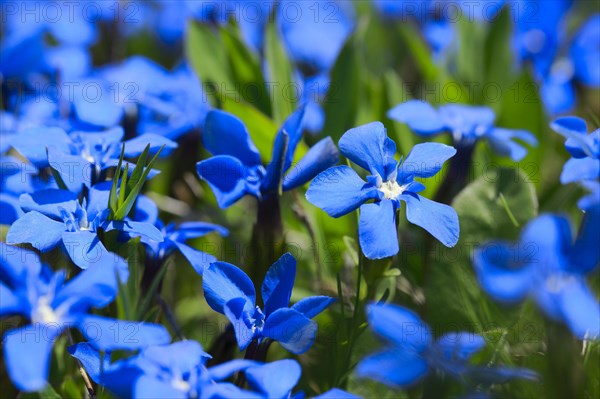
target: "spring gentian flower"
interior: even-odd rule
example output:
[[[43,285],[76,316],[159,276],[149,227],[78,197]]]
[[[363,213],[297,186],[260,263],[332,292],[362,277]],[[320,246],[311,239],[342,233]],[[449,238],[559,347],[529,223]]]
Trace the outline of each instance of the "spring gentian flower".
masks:
[[[89,343],[80,343],[69,348],[70,354],[81,361],[91,378],[121,397],[142,398],[154,397],[173,398],[251,398],[255,399],[288,398],[292,390],[300,378],[301,368],[296,361],[289,359],[263,364],[249,360],[238,359],[209,368],[205,364],[210,357],[197,342],[187,340],[164,346],[154,346],[146,348],[137,356],[111,363],[105,358],[101,368],[101,356]],[[251,391],[242,389],[225,381],[236,372],[244,372]]]
[[[296,261],[291,254],[286,253],[269,268],[261,288],[264,307],[264,311],[256,305],[256,293],[251,280],[242,270],[231,264],[223,262],[215,262],[204,271],[203,278],[204,295],[210,307],[228,318],[233,325],[239,347],[242,351],[254,340],[269,338],[279,342],[284,348],[293,353],[298,354],[305,352],[312,346],[316,336],[317,324],[311,319],[329,306],[335,299],[324,296],[317,296],[305,298],[288,308],[296,272]]]
[[[538,217],[527,224],[518,242],[514,243],[499,241],[487,243],[476,250],[474,256],[474,264],[481,286],[493,299],[505,303],[516,303],[528,297],[533,299],[549,318],[564,322],[579,339],[598,339],[600,335],[600,305],[585,281],[585,275],[596,268],[600,261],[600,252],[597,239],[600,235],[600,203],[587,210],[577,239],[574,242],[568,220],[564,217],[547,214]]]
[[[18,314],[27,318],[31,324],[9,331],[5,334],[3,344],[6,365],[9,376],[18,389],[26,391],[35,391],[43,389],[47,382],[49,362],[53,344],[61,333],[71,327],[78,328],[87,339],[98,349],[126,349],[133,350],[149,345],[166,344],[171,338],[162,326],[151,324],[114,320],[89,314],[90,308],[100,308],[109,304],[118,294],[118,279],[125,283],[128,276],[127,265],[124,260],[113,254],[103,259],[67,282],[64,270],[52,273],[48,266],[42,264],[35,253],[1,243],[0,248],[0,316]]]
[[[565,143],[566,148],[572,156],[565,164],[561,176],[561,183],[566,184],[576,182],[580,183],[591,193],[587,196],[581,199],[578,204],[581,209],[585,209],[600,201],[600,128],[588,134],[588,130],[587,123],[581,118],[569,116],[557,119],[551,123],[552,129],[563,136],[567,139]]]
[[[600,40],[600,13],[594,15],[587,20],[577,33],[573,42],[570,53],[574,67],[575,77],[584,84],[591,87],[600,87],[600,50],[597,44]]]
[[[453,208],[430,200],[417,194],[425,188],[423,184],[413,179],[433,177],[440,171],[444,162],[453,156],[456,152],[454,148],[443,144],[433,143],[418,144],[413,148],[404,161],[397,162],[394,158],[396,151],[396,144],[387,135],[382,122],[374,122],[347,131],[339,141],[340,151],[354,163],[371,173],[365,183],[350,166],[336,166],[321,173],[313,180],[306,194],[308,201],[326,212],[333,217],[340,217],[360,207],[359,240],[363,252],[369,259],[378,259],[395,255],[399,251],[398,238],[396,226],[396,212],[404,201],[406,205],[407,218],[411,223],[421,226],[446,246],[451,247],[457,243],[459,234],[459,225],[457,215]],[[374,203],[365,203],[372,199]]]
[[[260,155],[245,126],[241,120],[231,114],[217,110],[211,111],[207,116],[203,132],[203,142],[206,149],[215,156],[197,164],[197,170],[200,177],[209,183],[220,207],[227,208],[245,195],[253,195],[259,199],[278,192],[280,188],[284,191],[290,190],[304,184],[320,172],[338,161],[337,150],[330,137],[321,140],[311,148],[298,164],[292,167],[293,156],[302,135],[302,122],[304,111],[300,109],[294,113],[286,120],[275,138],[272,161],[265,169],[261,163]]]
[[[291,59],[297,64],[301,70],[308,71],[307,75],[311,75],[316,72],[331,70],[346,40],[350,35],[354,27],[353,13],[347,3],[336,1],[317,1],[313,3],[301,2],[294,2],[290,0],[286,0],[279,3],[276,22]]]
[[[469,359],[486,345],[482,336],[467,332],[448,333],[433,342],[431,329],[412,311],[392,304],[372,304],[367,307],[367,316],[370,327],[391,345],[387,348],[365,358],[357,365],[357,375],[375,380],[394,387],[407,387],[421,380],[432,371],[439,372],[459,380],[466,376],[474,376],[487,382],[499,383],[512,378],[535,378],[535,374],[529,370],[519,369],[478,367],[469,364]]]
[[[486,107],[451,104],[440,106],[437,110],[427,103],[419,100],[410,100],[391,109],[387,114],[390,119],[407,124],[414,132],[425,137],[429,137],[444,132],[451,133],[456,147],[472,147],[479,139],[487,139],[489,143],[496,152],[504,156],[509,156],[515,161],[519,161],[525,157],[527,152],[525,148],[513,139],[518,139],[532,146],[538,145],[534,135],[524,130],[516,130],[494,127],[495,114],[492,109]]]
[[[126,220],[120,221],[107,220],[108,190],[99,190],[95,186],[90,189],[89,202],[85,200],[82,206],[79,202],[76,194],[69,191],[53,189],[40,191],[31,194],[23,194],[20,198],[21,207],[27,212],[12,224],[7,234],[6,241],[10,244],[17,244],[28,243],[42,252],[46,252],[59,245],[68,253],[72,261],[81,268],[86,268],[110,255],[98,237],[98,230],[108,231],[115,230],[121,231],[133,237],[142,236],[161,242],[163,238],[159,230],[149,223],[143,223]]]

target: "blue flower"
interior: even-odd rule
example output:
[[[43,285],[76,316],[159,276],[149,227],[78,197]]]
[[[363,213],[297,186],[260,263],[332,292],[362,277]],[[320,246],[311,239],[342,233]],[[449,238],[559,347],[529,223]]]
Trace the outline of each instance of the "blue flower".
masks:
[[[597,44],[600,40],[600,14],[595,14],[587,20],[577,33],[571,46],[570,53],[574,66],[575,77],[587,86],[596,87],[600,87],[600,50]]]
[[[572,156],[565,164],[560,178],[562,183],[565,184],[576,182],[580,183],[592,193],[579,201],[579,208],[585,209],[600,201],[600,197],[598,193],[600,189],[600,128],[588,134],[588,130],[587,123],[581,118],[569,116],[557,119],[551,123],[552,129],[563,136],[567,139],[565,143],[566,148]]]
[[[39,127],[29,129],[9,137],[11,146],[36,166],[40,168],[51,166],[58,174],[69,189],[74,192],[79,192],[84,185],[88,187],[103,180],[107,169],[117,166],[123,144],[125,158],[131,159],[139,156],[149,144],[150,154],[154,154],[164,145],[166,151],[161,152],[162,157],[170,153],[178,145],[167,138],[154,134],[145,134],[126,141],[122,142],[124,133],[122,128],[118,127],[99,132],[90,132],[76,131],[69,134],[57,127]],[[158,172],[153,170],[148,177],[154,177]]]
[[[124,232],[133,237],[142,236],[161,242],[163,238],[159,230],[149,223],[143,223],[126,220],[120,221],[108,220],[108,202],[109,182],[91,187],[88,199],[81,205],[77,199],[77,195],[69,191],[53,189],[38,191],[32,194],[23,194],[20,198],[20,204],[25,213],[11,225],[6,238],[8,244],[17,244],[28,243],[42,252],[46,252],[59,245],[67,252],[73,262],[81,268],[87,268],[95,263],[102,261],[110,256],[97,234],[99,230],[107,231],[116,230]]]
[[[534,379],[536,375],[529,370],[519,369],[478,367],[469,364],[469,359],[486,345],[482,336],[467,332],[448,333],[433,342],[431,329],[412,311],[392,304],[372,304],[367,307],[367,315],[369,324],[376,333],[390,343],[389,347],[362,360],[357,367],[357,375],[375,380],[393,387],[406,387],[415,384],[431,372],[435,371],[459,380],[468,375],[490,383],[499,383],[514,378]]]
[[[519,241],[515,243],[499,241],[487,243],[476,250],[474,256],[474,266],[483,289],[495,300],[506,303],[513,303],[521,301],[527,297],[531,297],[549,318],[564,322],[579,339],[597,339],[600,335],[600,307],[597,300],[585,281],[585,275],[595,269],[600,261],[597,239],[600,234],[600,205],[597,204],[586,212],[578,237],[574,242],[568,220],[564,217],[547,214],[540,216],[528,223],[523,232]]]
[[[509,156],[515,161],[519,161],[525,157],[527,152],[523,146],[513,140],[518,139],[532,146],[538,145],[534,135],[524,130],[511,130],[494,126],[495,115],[492,109],[486,107],[451,104],[440,106],[437,110],[427,103],[419,100],[410,100],[395,107],[388,112],[388,117],[399,122],[406,123],[417,134],[427,137],[444,132],[451,133],[455,144],[458,148],[473,146],[479,139],[487,139],[489,143],[496,152],[504,156]]]
[[[215,262],[204,271],[203,278],[204,295],[210,307],[228,318],[233,325],[239,347],[242,351],[254,340],[261,340],[267,338],[277,341],[288,351],[297,354],[307,351],[312,345],[316,336],[317,324],[310,319],[326,309],[335,299],[323,296],[306,297],[288,309],[296,272],[296,261],[291,254],[286,253],[269,268],[261,288],[264,307],[264,311],[256,305],[256,293],[251,280],[242,270],[233,265],[223,262]]]
[[[128,276],[127,263],[113,253],[66,282],[64,270],[52,273],[48,266],[42,264],[35,253],[0,243],[0,316],[19,314],[26,317],[31,324],[9,331],[5,334],[3,344],[5,360],[9,376],[18,389],[25,391],[35,391],[43,389],[47,383],[50,356],[53,344],[62,332],[71,327],[78,328],[85,337],[97,348],[103,350],[129,349],[133,350],[149,345],[166,344],[171,338],[162,326],[151,324],[114,320],[89,314],[90,308],[100,308],[109,304],[117,296],[119,281],[126,282]]]
[[[323,139],[313,146],[299,162],[292,167],[293,156],[302,135],[302,121],[305,110],[301,109],[292,114],[284,123],[275,139],[271,163],[265,168],[261,163],[260,155],[245,126],[241,120],[231,114],[217,110],[211,111],[207,116],[203,132],[203,142],[206,149],[215,156],[197,163],[197,170],[200,177],[208,182],[214,193],[221,209],[228,207],[247,194],[260,198],[276,193],[280,190],[287,191],[304,184],[320,172],[338,161],[337,149],[329,137]]]
[[[246,398],[283,399],[288,397],[300,378],[301,372],[300,366],[296,361],[289,359],[263,364],[254,361],[238,359],[209,368],[205,366],[207,360],[211,358],[197,342],[188,340],[174,343],[167,346],[153,346],[145,349],[137,356],[111,363],[105,358],[102,365],[100,353],[87,343],[80,343],[69,348],[71,355],[81,361],[91,378],[121,397],[142,398],[154,397],[167,398]],[[237,372],[243,372],[251,390],[245,390],[225,381]]]
[[[344,134],[339,142],[340,151],[354,163],[371,173],[365,183],[350,166],[336,166],[321,173],[313,180],[306,194],[308,201],[327,212],[331,216],[337,218],[355,210],[360,207],[359,240],[363,252],[369,259],[378,259],[395,255],[399,250],[396,222],[396,212],[404,201],[409,222],[421,226],[446,246],[451,247],[457,243],[459,234],[459,224],[456,212],[450,207],[418,195],[426,187],[414,178],[428,178],[435,175],[441,170],[443,163],[457,153],[453,147],[436,143],[417,144],[404,160],[399,162],[394,159],[396,144],[387,135],[383,124],[377,121],[363,126],[351,129]],[[374,203],[365,203],[372,199]]]
[[[276,22],[291,59],[310,75],[314,73],[331,70],[345,42],[354,29],[353,10],[345,2],[333,1],[297,2],[286,0],[279,3]]]

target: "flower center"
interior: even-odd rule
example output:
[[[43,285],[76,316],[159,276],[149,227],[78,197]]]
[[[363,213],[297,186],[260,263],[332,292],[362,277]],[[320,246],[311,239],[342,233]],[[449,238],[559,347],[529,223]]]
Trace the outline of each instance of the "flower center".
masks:
[[[395,199],[405,191],[404,187],[399,185],[396,181],[387,181],[382,183],[379,189],[384,195],[384,199]]]
[[[31,318],[34,323],[40,323],[44,324],[57,323],[59,320],[59,316],[50,305],[50,298],[47,296],[43,296],[38,299],[37,306],[32,313]]]
[[[174,389],[181,391],[186,392],[190,391],[191,386],[188,382],[184,380],[180,377],[177,377],[172,379],[171,384]]]

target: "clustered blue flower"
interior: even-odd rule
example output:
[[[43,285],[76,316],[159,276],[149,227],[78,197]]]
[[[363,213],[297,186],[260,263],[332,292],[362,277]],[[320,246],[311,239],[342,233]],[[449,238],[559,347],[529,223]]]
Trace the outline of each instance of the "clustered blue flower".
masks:
[[[497,127],[495,111],[488,107],[454,103],[435,106],[417,99],[400,103],[387,112],[387,118],[406,124],[424,140],[449,132],[453,145],[420,141],[402,158],[382,122],[376,121],[348,129],[335,145],[332,137],[304,139],[304,132],[321,133],[326,121],[324,103],[330,94],[331,78],[342,50],[362,28],[351,4],[343,1],[265,1],[255,4],[256,19],[240,15],[247,1],[190,1],[123,2],[115,0],[96,3],[94,18],[65,8],[93,3],[57,2],[59,12],[75,16],[54,22],[20,16],[7,5],[1,33],[0,224],[8,226],[0,248],[0,316],[18,320],[14,328],[3,329],[2,346],[7,375],[20,392],[39,392],[49,388],[53,348],[69,340],[68,351],[85,377],[121,398],[227,398],[302,399],[300,362],[290,358],[265,362],[267,349],[273,342],[293,355],[302,355],[315,346],[323,311],[345,319],[347,279],[338,271],[337,287],[340,300],[316,293],[333,291],[323,283],[308,296],[296,288],[297,260],[291,253],[274,253],[264,276],[248,276],[242,267],[219,260],[220,256],[191,242],[212,233],[227,238],[230,229],[183,211],[174,222],[168,198],[141,194],[141,185],[159,175],[162,161],[195,150],[184,143],[196,139],[212,156],[196,163],[196,174],[209,185],[220,208],[228,208],[246,196],[255,197],[261,205],[308,184],[306,200],[335,219],[357,211],[360,252],[350,339],[341,344],[351,364],[353,346],[367,324],[388,346],[345,367],[360,378],[372,379],[393,388],[409,388],[427,378],[447,377],[460,383],[471,398],[509,380],[539,380],[538,374],[526,368],[474,364],[486,344],[483,335],[465,331],[436,333],[415,312],[389,302],[390,291],[370,290],[379,266],[392,264],[400,250],[398,212],[405,206],[407,220],[450,249],[460,240],[459,216],[452,206],[426,198],[424,180],[437,176],[455,155],[472,154],[477,142],[485,140],[498,155],[521,162],[540,137],[525,130]],[[562,115],[549,126],[566,139],[565,146],[572,157],[565,163],[559,182],[579,184],[590,192],[577,203],[583,214],[576,237],[567,216],[545,213],[528,221],[517,241],[491,240],[477,245],[472,257],[474,273],[483,292],[505,306],[532,300],[549,320],[565,325],[575,338],[587,342],[600,339],[600,305],[589,278],[600,267],[600,128],[590,133],[585,119]],[[258,59],[264,79],[272,73],[264,62],[266,28],[272,23],[293,69],[291,78],[303,89],[300,99],[274,136],[270,161],[262,157],[243,119],[219,108],[225,97],[210,105],[199,78],[186,61],[176,60],[170,70],[142,55],[120,59],[112,53],[107,64],[95,68],[91,59],[103,50],[100,40],[115,33],[120,38],[151,34],[167,54],[183,45],[186,26],[200,22],[216,31],[239,30],[239,46]],[[600,84],[600,14],[593,15],[570,37],[565,33],[564,18],[572,3],[566,0],[542,9],[541,17],[530,21],[517,13],[510,46],[519,64],[530,63],[549,116],[566,112],[575,105],[575,82],[597,89]],[[160,291],[168,261],[183,257],[199,277],[206,304],[229,321],[223,335],[234,332],[230,342],[245,358],[216,359],[218,354],[183,336]],[[457,33],[446,16],[435,11],[444,1],[416,1],[418,22],[438,64],[457,48]],[[459,1],[458,6],[473,13],[473,24],[499,15],[503,7],[536,1],[489,0],[476,3]],[[389,23],[408,16],[405,1],[373,0],[373,8]],[[157,301],[177,339],[161,324],[151,322],[142,305]],[[316,399],[358,399],[355,395],[334,387]],[[303,209],[296,208],[316,246],[319,239]],[[128,23],[118,15],[131,5],[141,17]],[[72,84],[99,89],[102,94],[91,102],[88,90],[71,91]],[[360,296],[363,273],[369,291]],[[338,166],[340,152],[349,163]],[[40,83],[56,90],[40,92]],[[18,91],[7,82],[19,82]]]

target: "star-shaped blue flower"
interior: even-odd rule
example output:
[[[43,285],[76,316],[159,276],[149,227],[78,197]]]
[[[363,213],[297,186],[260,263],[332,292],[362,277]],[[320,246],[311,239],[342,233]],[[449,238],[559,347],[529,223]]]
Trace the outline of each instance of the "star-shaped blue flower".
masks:
[[[28,243],[42,252],[46,252],[59,245],[68,253],[72,261],[82,269],[111,256],[98,237],[98,230],[108,231],[119,230],[133,237],[143,236],[159,242],[163,240],[162,233],[151,224],[127,220],[119,221],[107,220],[108,191],[110,182],[106,182],[95,186],[90,189],[88,200],[80,204],[75,193],[64,190],[53,189],[38,191],[32,194],[23,194],[20,198],[21,208],[26,212],[10,226],[6,239],[7,243],[12,244]]]
[[[467,332],[448,333],[433,342],[431,329],[412,311],[393,304],[372,304],[367,307],[367,316],[370,327],[380,336],[390,343],[389,347],[362,360],[357,367],[357,376],[373,379],[393,387],[406,387],[415,384],[432,371],[436,371],[457,379],[467,376],[485,378],[486,382],[498,383],[514,378],[534,379],[537,375],[529,370],[523,369],[477,367],[469,364],[469,359],[486,345],[482,336]]]
[[[320,172],[338,161],[337,150],[330,137],[323,139],[313,146],[299,162],[292,167],[294,153],[302,135],[302,122],[304,110],[300,109],[288,117],[275,138],[272,160],[266,168],[262,165],[259,153],[242,121],[233,115],[219,110],[213,110],[207,115],[203,132],[203,142],[206,149],[215,156],[197,163],[197,171],[200,177],[208,182],[221,208],[228,207],[246,195],[252,195],[259,199],[278,192],[280,187],[285,192],[306,183]]]
[[[414,178],[428,178],[435,175],[441,170],[443,163],[457,153],[454,148],[443,144],[427,143],[416,145],[404,160],[399,162],[394,159],[396,144],[387,135],[383,124],[378,121],[363,126],[351,129],[344,134],[339,142],[340,151],[354,163],[370,172],[366,183],[350,166],[335,166],[321,173],[313,180],[306,194],[308,201],[327,212],[331,216],[337,218],[355,210],[360,207],[359,240],[363,252],[369,259],[378,259],[395,255],[399,250],[396,222],[396,213],[403,201],[406,205],[407,218],[411,223],[421,226],[446,246],[451,247],[457,243],[459,234],[459,226],[457,214],[450,206],[435,202],[418,195],[426,187]]]
[[[269,338],[279,342],[284,348],[293,353],[298,354],[305,352],[311,347],[316,337],[317,325],[312,318],[327,308],[335,299],[325,296],[315,296],[305,298],[288,308],[296,273],[296,261],[291,254],[286,253],[269,268],[262,285],[263,310],[256,305],[256,292],[251,280],[242,270],[231,264],[223,262],[215,262],[204,271],[203,278],[204,295],[210,307],[228,318],[233,326],[239,347],[242,351],[254,340]]]
[[[166,344],[171,340],[166,329],[158,325],[109,319],[89,314],[90,309],[105,307],[117,296],[119,284],[118,279],[123,283],[127,281],[128,271],[126,262],[114,254],[100,260],[67,282],[64,271],[52,272],[35,253],[0,243],[0,316],[19,314],[30,320],[30,324],[7,332],[4,337],[3,346],[6,365],[9,376],[18,389],[25,391],[35,391],[43,389],[47,383],[50,356],[53,344],[61,333],[71,327],[78,328],[95,347],[102,350],[115,350],[122,349],[135,350],[148,345]]]
[[[124,157],[129,159],[138,157],[149,144],[149,154],[155,154],[163,145],[166,151],[161,152],[161,156],[166,156],[178,145],[174,142],[156,134],[147,134],[122,142],[124,134],[122,127],[113,128],[98,132],[78,131],[67,133],[62,129],[57,127],[40,127],[26,130],[10,137],[10,145],[36,166],[41,168],[51,166],[59,175],[67,187],[74,192],[79,192],[84,185],[88,187],[102,180],[102,173],[109,168],[117,166],[121,152],[121,146],[124,145]],[[154,177],[158,172],[153,170],[148,177]]]
[[[111,363],[109,353],[102,364],[100,353],[88,343],[80,343],[69,348],[70,353],[81,362],[92,379],[120,397],[143,398],[154,397],[180,399],[197,398],[223,398],[284,399],[290,397],[291,392],[299,380],[301,373],[300,365],[294,360],[287,359],[265,364],[250,360],[238,359],[207,368],[206,361],[211,358],[196,341],[186,340],[169,345],[149,347],[141,351],[139,355]],[[239,388],[226,380],[237,372],[243,372],[249,385],[249,390]]]
[[[578,182],[588,189],[591,193],[579,201],[579,207],[582,209],[587,209],[600,201],[600,128],[588,134],[588,130],[587,123],[583,119],[576,117],[569,116],[554,120],[551,125],[552,129],[566,138],[565,147],[573,157],[565,163],[560,179],[563,184]]]
[[[574,242],[568,220],[564,217],[547,214],[538,217],[527,224],[518,242],[492,241],[478,248],[474,255],[474,266],[483,289],[495,300],[505,303],[515,303],[531,297],[549,318],[564,322],[579,339],[598,339],[600,335],[600,305],[585,281],[585,276],[597,267],[600,262],[600,251],[598,247],[598,237],[600,237],[600,204],[587,210],[578,238]]]
[[[390,119],[407,124],[415,133],[427,137],[444,132],[448,132],[452,135],[455,146],[460,148],[473,146],[478,140],[485,139],[498,154],[508,156],[515,161],[519,161],[525,157],[527,153],[526,148],[513,140],[518,139],[532,146],[537,146],[537,140],[532,133],[522,130],[514,130],[496,127],[494,126],[495,116],[494,111],[488,107],[453,104],[444,105],[436,109],[424,101],[416,100],[410,100],[391,109],[387,114]]]

